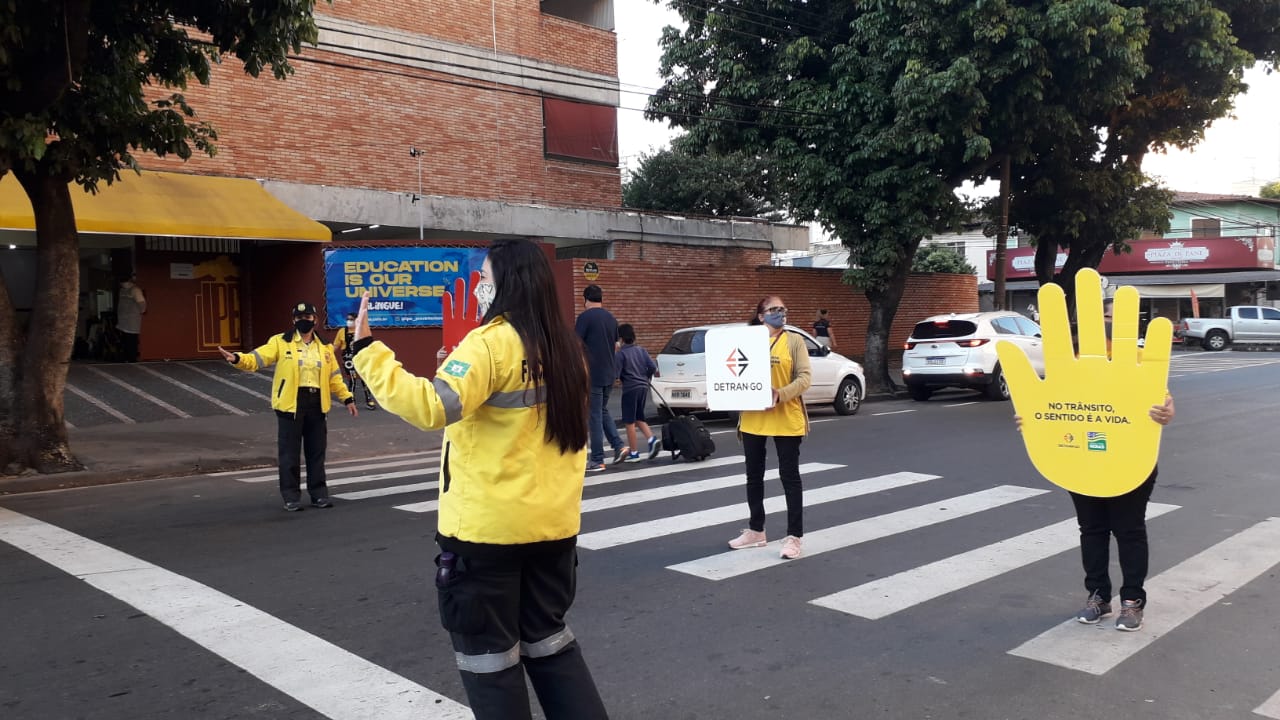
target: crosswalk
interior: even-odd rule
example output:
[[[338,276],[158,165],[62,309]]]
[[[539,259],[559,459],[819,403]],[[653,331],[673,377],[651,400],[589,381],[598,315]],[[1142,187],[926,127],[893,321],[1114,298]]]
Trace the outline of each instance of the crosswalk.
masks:
[[[1178,377],[1245,369],[1280,364],[1280,359],[1271,353],[1235,352],[1230,353],[1212,352],[1192,352],[1194,353],[1174,354],[1171,359],[1170,377]]]
[[[890,512],[806,531],[803,557],[793,561],[780,559],[776,543],[755,550],[732,551],[720,545],[709,555],[705,545],[690,545],[685,557],[665,566],[666,571],[718,583],[784,566],[813,567],[815,558],[832,553],[860,552],[859,546],[969,519],[996,528],[1004,527],[999,515],[1050,493],[1047,488],[1003,484],[945,497],[903,508],[901,488],[940,488],[941,475],[909,471],[862,477],[840,463],[811,462],[801,465],[807,509],[876,495],[900,506]],[[1159,611],[1150,613],[1141,633],[1100,632],[1107,625],[1085,626],[1068,619],[1048,627],[1037,636],[1020,638],[1009,656],[1092,675],[1104,675],[1154,645],[1205,610],[1267,573],[1280,561],[1280,518],[1271,518],[1245,528],[1148,580],[1148,591],[1159,600]],[[717,492],[742,486],[743,456],[727,455],[692,464],[665,462],[627,464],[586,478],[583,505],[584,531],[579,537],[580,549],[601,553],[626,552],[626,547],[724,525],[726,539],[745,521],[745,502]],[[1044,526],[974,548],[955,548],[959,552],[805,601],[855,622],[875,622],[911,612],[928,604],[944,603],[964,590],[987,584],[1078,548],[1078,528],[1069,513]],[[333,497],[352,503],[424,494],[429,497],[380,506],[395,512],[421,515],[438,510],[436,474],[439,450],[330,464],[328,484],[343,489]],[[227,479],[249,484],[273,483],[277,476],[269,468],[219,474]],[[1256,715],[1280,720],[1280,693],[1257,700]],[[767,483],[766,512],[777,513],[786,508],[777,483]],[[1182,508],[1168,503],[1150,503],[1147,519],[1155,521]],[[661,508],[662,516],[649,518],[645,506]],[[1075,570],[1074,558],[1063,565]],[[778,478],[774,469],[766,479]]]

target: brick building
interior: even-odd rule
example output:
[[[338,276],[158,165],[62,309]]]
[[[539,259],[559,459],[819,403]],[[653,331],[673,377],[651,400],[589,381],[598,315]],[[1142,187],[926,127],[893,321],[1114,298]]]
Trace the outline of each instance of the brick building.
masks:
[[[319,305],[330,328],[357,304],[341,270],[350,258],[398,255],[433,264],[497,237],[520,236],[540,240],[557,259],[563,299],[575,309],[587,260],[600,262],[599,280],[622,315],[643,314],[645,342],[656,343],[665,329],[720,316],[737,318],[755,301],[772,252],[807,248],[806,228],[753,221],[676,218],[622,211],[616,116],[619,98],[612,0],[449,0],[423,6],[385,0],[336,0],[316,5],[319,42],[293,61],[295,74],[285,81],[249,78],[232,58],[215,68],[210,86],[191,88],[187,94],[202,120],[210,121],[219,132],[218,153],[185,162],[140,157],[145,169],[92,197],[73,189],[82,247],[80,333],[90,338],[112,321],[117,278],[134,268],[150,301],[141,336],[142,360],[217,358],[216,347],[250,347],[288,326],[290,305],[305,298]],[[12,177],[0,181],[0,266],[19,312],[33,304],[34,235],[25,198]],[[423,348],[439,347],[439,321],[419,312],[412,321],[387,322],[381,336]],[[447,281],[413,279],[415,292],[441,290]],[[418,372],[431,369],[432,351],[407,363]],[[692,292],[712,286],[733,291],[690,298]],[[854,321],[840,327],[853,347]]]

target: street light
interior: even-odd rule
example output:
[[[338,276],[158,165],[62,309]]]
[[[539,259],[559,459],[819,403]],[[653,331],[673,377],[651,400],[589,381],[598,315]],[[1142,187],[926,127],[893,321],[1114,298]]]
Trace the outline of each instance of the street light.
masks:
[[[422,161],[423,151],[418,150],[415,146],[411,146],[409,153],[411,157],[416,158],[418,165],[418,192],[413,199],[413,203],[421,203],[423,199],[422,196],[423,189],[422,184]],[[419,237],[420,241],[424,241],[424,225],[423,208],[422,204],[418,204],[419,226]]]

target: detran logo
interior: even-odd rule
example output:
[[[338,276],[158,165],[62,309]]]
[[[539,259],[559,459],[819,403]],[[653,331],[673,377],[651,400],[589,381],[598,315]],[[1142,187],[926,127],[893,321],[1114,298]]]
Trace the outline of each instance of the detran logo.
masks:
[[[741,377],[748,366],[748,358],[740,349],[735,348],[729,355],[726,361],[726,366],[734,377]]]

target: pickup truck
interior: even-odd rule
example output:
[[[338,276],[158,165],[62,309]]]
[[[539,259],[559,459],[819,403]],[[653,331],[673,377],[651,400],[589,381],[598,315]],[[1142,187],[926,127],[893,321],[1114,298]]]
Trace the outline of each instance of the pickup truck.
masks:
[[[1188,341],[1200,344],[1205,350],[1219,351],[1234,343],[1280,343],[1280,309],[1263,306],[1234,306],[1227,309],[1227,317],[1223,319],[1189,318],[1182,321],[1177,329],[1179,335]]]

